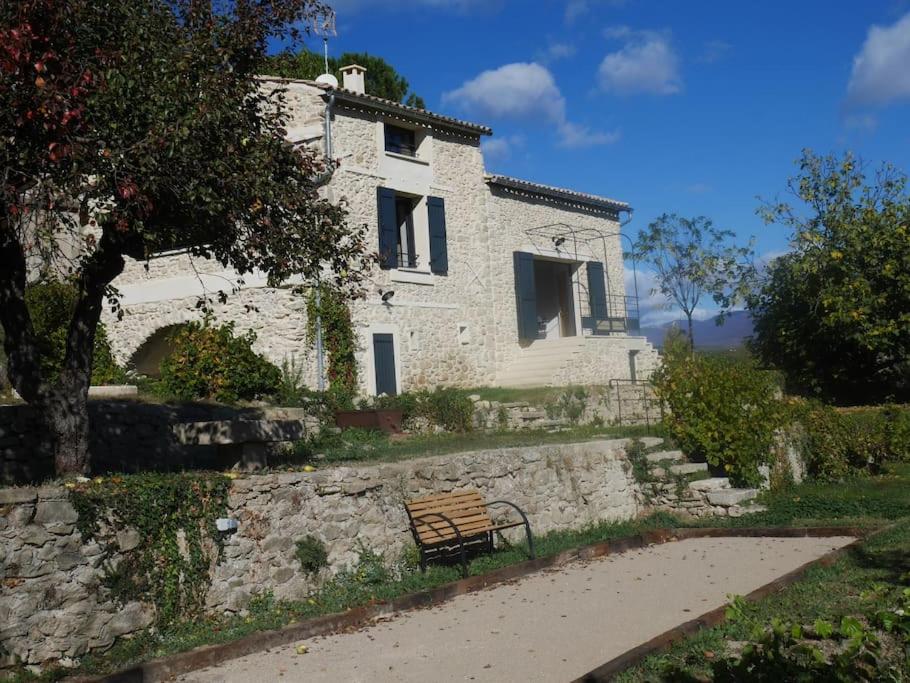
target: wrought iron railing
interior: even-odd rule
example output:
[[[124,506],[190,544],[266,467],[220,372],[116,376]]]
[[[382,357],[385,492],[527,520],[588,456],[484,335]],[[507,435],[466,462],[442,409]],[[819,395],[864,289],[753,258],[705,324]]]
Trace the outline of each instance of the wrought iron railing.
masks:
[[[663,420],[665,413],[665,405],[655,392],[653,385],[648,380],[626,379],[611,379],[608,383],[608,395],[615,412],[614,422],[618,425],[645,425],[648,433]]]
[[[582,317],[582,327],[590,330],[595,335],[606,335],[618,332],[637,332],[640,328],[640,319],[638,298],[634,296],[612,295],[606,297],[605,306],[592,306],[588,300],[588,315]]]

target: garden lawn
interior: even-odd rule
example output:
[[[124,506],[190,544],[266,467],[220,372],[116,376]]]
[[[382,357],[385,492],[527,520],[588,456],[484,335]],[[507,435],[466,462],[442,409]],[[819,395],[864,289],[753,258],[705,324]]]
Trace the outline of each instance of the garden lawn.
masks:
[[[586,426],[570,427],[556,431],[542,430],[508,430],[492,432],[479,431],[462,433],[446,433],[408,436],[404,438],[391,438],[382,432],[358,429],[348,429],[339,434],[325,432],[314,438],[297,444],[294,455],[294,461],[313,461],[316,465],[363,462],[393,461],[471,451],[571,443],[614,438],[631,438],[652,435],[663,436],[660,426]]]

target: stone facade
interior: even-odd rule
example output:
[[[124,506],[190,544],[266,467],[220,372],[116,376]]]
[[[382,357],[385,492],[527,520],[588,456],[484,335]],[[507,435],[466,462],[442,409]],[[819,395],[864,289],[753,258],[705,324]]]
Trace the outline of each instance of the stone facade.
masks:
[[[356,561],[359,546],[379,551],[392,561],[412,543],[402,502],[413,497],[464,488],[478,488],[487,500],[508,499],[526,510],[535,534],[582,527],[595,522],[633,518],[640,511],[640,494],[624,451],[625,439],[585,443],[472,452],[379,465],[335,468],[311,473],[298,472],[247,476],[234,480],[229,499],[230,516],[239,522],[238,532],[226,538],[223,560],[214,569],[207,603],[213,613],[242,611],[257,592],[273,591],[277,598],[301,598],[315,586],[315,582]],[[132,633],[151,623],[151,611],[140,603],[116,606],[102,588],[101,548],[95,543],[84,544],[75,526],[77,515],[62,487],[0,489],[0,649],[9,665],[15,658],[32,666],[76,658],[90,650],[108,648],[116,637]],[[294,555],[294,541],[311,534],[326,543],[330,563],[319,579],[307,579]],[[122,530],[124,552],[136,545],[127,530]]]
[[[499,186],[485,171],[480,145],[482,128],[387,103],[346,98],[341,90],[331,118],[333,154],[341,162],[324,191],[327,199],[347,201],[350,224],[368,226],[368,243],[378,245],[377,188],[384,187],[414,199],[415,268],[376,269],[368,276],[366,298],[351,305],[361,352],[357,355],[362,394],[376,393],[372,335],[393,334],[397,390],[443,385],[464,387],[503,384],[528,343],[518,340],[513,252],[524,251],[549,262],[565,264],[571,269],[571,314],[576,318],[575,333],[581,335],[581,317],[589,314],[586,261],[603,262],[606,290],[615,301],[625,295],[619,217],[624,205],[584,195],[557,196],[545,189],[512,190]],[[239,282],[236,274],[212,262],[191,262],[185,254],[175,253],[154,257],[146,263],[132,262],[114,284],[123,293],[123,319],[105,318],[118,360],[139,366],[149,344],[162,342],[160,331],[200,317],[195,305],[200,295],[230,289]],[[256,348],[276,363],[292,358],[304,368],[304,378],[311,387],[316,384],[315,358],[306,343],[305,301],[288,289],[268,288],[262,276],[251,275],[225,305],[215,306],[216,318],[258,333]],[[557,371],[546,383],[604,383],[613,377],[629,378],[628,349],[640,349],[643,371],[655,365],[656,354],[642,337],[616,334],[589,341],[578,366]],[[264,81],[264,87],[286,87],[290,116],[288,138],[322,149],[326,91],[307,81]],[[428,197],[444,200],[448,270],[445,274],[429,272]],[[386,123],[414,128],[420,142],[416,158],[386,152],[383,131]],[[528,229],[553,224],[566,226],[567,235],[585,230],[601,239],[569,239],[558,249],[551,238]],[[392,290],[394,298],[383,304],[379,293]]]

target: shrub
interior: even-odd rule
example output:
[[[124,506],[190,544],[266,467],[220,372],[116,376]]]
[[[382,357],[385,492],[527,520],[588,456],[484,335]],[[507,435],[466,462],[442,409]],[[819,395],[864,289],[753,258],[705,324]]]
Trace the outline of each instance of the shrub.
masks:
[[[327,551],[323,542],[314,536],[308,535],[296,541],[296,545],[295,555],[306,575],[314,575],[327,565],[328,557]]]
[[[406,424],[417,418],[421,418],[448,431],[455,432],[471,431],[473,424],[474,405],[465,391],[452,388],[438,387],[432,391],[424,390],[399,394],[395,396],[381,396],[373,400],[373,408],[401,410],[403,414],[403,420]]]
[[[233,322],[216,327],[207,320],[203,323],[193,322],[183,327],[172,335],[174,350],[161,364],[161,381],[166,391],[179,400],[213,399],[229,403],[241,400],[254,400],[274,393],[279,385],[281,373],[277,367],[251,349],[256,335],[251,331],[241,336],[235,336]]]
[[[66,340],[77,297],[76,288],[68,282],[48,280],[27,286],[25,298],[38,344],[44,378],[53,381],[59,376],[65,356]],[[126,381],[126,373],[114,360],[105,326],[99,322],[95,333],[92,379],[92,385],[121,383]]]
[[[809,404],[801,408],[799,421],[805,430],[802,450],[808,473],[811,478],[822,481],[837,481],[853,476],[878,473],[886,462],[910,460],[910,411],[905,407],[893,406],[840,410],[827,406]]]
[[[684,351],[671,349],[666,354],[663,366],[655,376],[657,393],[669,406],[670,412],[665,418],[665,425],[670,436],[691,459],[705,461],[714,468],[721,469],[737,484],[757,485],[761,482],[758,467],[769,462],[776,432],[785,413],[775,374],[755,368],[750,361],[736,361],[719,357],[692,356]]]

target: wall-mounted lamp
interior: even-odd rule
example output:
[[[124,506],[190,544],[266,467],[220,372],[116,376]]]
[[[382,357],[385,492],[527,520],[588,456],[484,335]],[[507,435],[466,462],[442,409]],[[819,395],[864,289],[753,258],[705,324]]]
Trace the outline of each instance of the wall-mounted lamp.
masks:
[[[384,292],[380,288],[379,292],[381,296],[381,302],[388,304],[395,294],[395,290],[389,290]]]
[[[558,249],[564,242],[565,244],[566,238],[564,237],[555,237],[555,235],[552,239],[554,246],[554,247]]]

